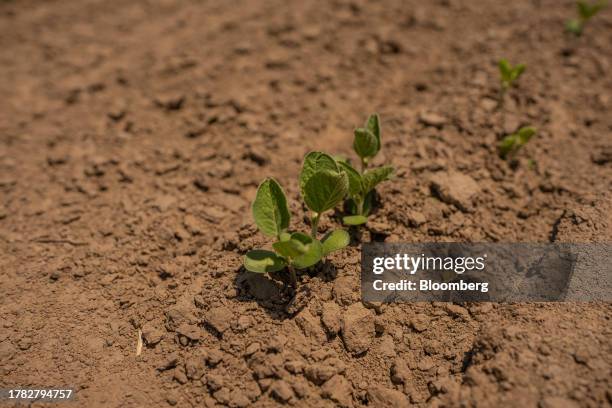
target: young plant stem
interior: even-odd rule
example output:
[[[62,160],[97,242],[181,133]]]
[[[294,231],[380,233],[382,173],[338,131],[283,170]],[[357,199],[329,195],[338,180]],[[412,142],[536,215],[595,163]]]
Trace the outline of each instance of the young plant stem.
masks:
[[[317,234],[318,230],[318,225],[320,217],[320,214],[318,213],[313,213],[311,220],[311,234],[312,238],[316,239]]]
[[[357,214],[355,215],[363,215],[363,211],[364,199],[360,199],[360,200],[355,202],[356,206]],[[361,176],[363,176],[363,173],[366,171],[367,167],[367,159],[363,158],[361,158]]]
[[[289,274],[290,277],[291,285],[293,288],[297,288],[298,284],[296,272],[293,266],[289,265],[287,267]]]
[[[357,211],[357,215],[363,215],[363,212],[364,200],[360,200],[356,202]]]
[[[498,104],[498,109],[503,109],[504,105],[505,96],[508,88],[505,84],[502,84],[502,85],[500,88]]]
[[[367,159],[363,158],[361,158],[361,173],[364,174],[362,173],[366,170],[367,166]]]

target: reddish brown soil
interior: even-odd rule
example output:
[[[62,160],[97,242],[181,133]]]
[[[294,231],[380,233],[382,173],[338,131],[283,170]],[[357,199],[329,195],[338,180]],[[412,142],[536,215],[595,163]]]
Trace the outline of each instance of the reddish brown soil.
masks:
[[[361,305],[359,290],[360,241],[612,241],[612,77],[612,9],[601,12],[578,40],[563,34],[564,20],[574,14],[572,1],[341,1],[95,1],[1,1],[0,15],[0,386],[71,386],[77,388],[77,406],[272,406],[285,403],[297,406],[497,406],[538,407],[606,406],[612,402],[611,304],[421,304]],[[248,206],[260,181],[267,176],[277,177],[289,195],[295,228],[304,228],[296,178],[303,155],[313,149],[350,155],[353,128],[375,110],[382,115],[384,145],[378,162],[392,162],[397,168],[396,178],[380,187],[381,204],[368,227],[347,251],[334,256],[312,276],[302,275],[300,296],[288,306],[280,297],[280,284],[241,272],[241,257],[248,249],[270,243],[255,230]],[[541,129],[512,168],[495,154],[496,140],[526,123]],[[502,57],[527,64],[528,69],[499,112],[494,105],[498,87],[496,61]],[[438,182],[458,173],[477,181],[466,208],[432,192],[431,177]],[[357,357],[347,350],[343,326],[358,317],[363,326],[355,328],[369,349]],[[140,356],[135,356],[139,329],[146,342]],[[324,217],[321,232],[337,225],[337,219]]]

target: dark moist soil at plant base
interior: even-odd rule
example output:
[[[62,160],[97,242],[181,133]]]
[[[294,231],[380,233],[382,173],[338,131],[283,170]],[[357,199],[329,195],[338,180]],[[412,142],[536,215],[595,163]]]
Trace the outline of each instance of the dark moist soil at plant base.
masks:
[[[580,39],[562,33],[564,21],[576,13],[571,1],[472,2],[454,1],[351,2],[219,1],[122,2],[124,1],[1,2],[0,12],[0,387],[75,387],[78,406],[247,406],[354,407],[452,406],[593,407],[611,404],[611,304],[415,304],[361,305],[359,289],[360,241],[612,242],[612,80],[612,8],[592,19]],[[279,282],[241,272],[242,255],[249,249],[271,244],[255,230],[249,207],[259,182],[268,175],[277,178],[288,193],[295,228],[303,224],[297,184],[301,158],[313,148],[351,156],[352,131],[373,111],[382,114],[383,148],[375,164],[393,163],[397,177],[379,187],[380,204],[366,230],[354,235],[353,245],[301,279],[298,297],[285,305]],[[512,166],[496,157],[496,141],[525,124],[540,129]],[[528,65],[524,75],[506,97],[503,112],[496,110],[499,58]],[[323,217],[320,233],[339,227],[337,219]],[[139,329],[145,342],[140,355],[136,356]]]

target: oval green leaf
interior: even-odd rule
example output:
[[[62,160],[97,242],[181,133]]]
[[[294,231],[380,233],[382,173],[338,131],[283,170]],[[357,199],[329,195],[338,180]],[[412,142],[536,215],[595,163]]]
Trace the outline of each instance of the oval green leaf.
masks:
[[[290,220],[290,215],[284,192],[278,183],[272,178],[268,178],[262,182],[257,191],[256,197],[252,206],[252,212],[257,226],[266,236],[279,236],[284,229],[288,228]]]
[[[280,271],[287,266],[284,260],[273,252],[265,250],[252,250],[245,255],[244,264],[245,268],[249,271],[257,273],[263,273]]]
[[[512,134],[505,137],[499,142],[499,154],[501,158],[506,158],[515,148],[516,143],[517,145],[517,138],[516,134]]]
[[[319,262],[323,256],[323,251],[321,243],[317,240],[314,240],[310,237],[302,233],[301,235],[310,239],[310,242],[307,246],[307,251],[300,256],[292,260],[291,264],[298,269],[304,269],[312,266]]]
[[[513,68],[512,73],[512,80],[514,81],[518,79],[523,73],[525,70],[526,66],[523,64],[518,64]]]
[[[367,217],[366,217],[362,215],[353,215],[351,216],[347,216],[343,217],[343,224],[351,226],[355,226],[365,224],[367,221]]]
[[[297,240],[289,238],[291,239],[283,241],[282,240],[275,243],[273,245],[274,250],[283,257],[291,259],[301,256],[303,254],[308,251],[307,245]]]
[[[322,248],[323,256],[325,256],[332,252],[343,248],[349,245],[350,241],[350,237],[347,231],[340,229],[339,230],[335,230],[327,234],[322,240]]]
[[[336,172],[340,170],[334,158],[329,155],[322,152],[318,152],[314,151],[307,154],[304,159],[302,168],[299,179],[300,183],[300,189],[304,197],[304,190],[307,182],[316,172],[324,170],[332,171]]]
[[[500,72],[501,79],[504,84],[510,85],[512,72],[512,68],[509,62],[505,59],[501,59],[498,64]]]
[[[532,127],[523,127],[516,133],[518,134],[519,142],[521,146],[527,143],[536,133],[536,129]]]
[[[378,114],[374,113],[375,114],[370,115],[367,121],[365,126],[367,130],[368,130],[376,137],[377,141],[377,152],[380,151],[381,145],[381,135],[380,120]]]
[[[301,232],[295,232],[291,234],[291,239],[300,243],[305,246],[309,245],[310,244],[316,240],[311,237],[311,236]]]
[[[319,214],[333,208],[344,199],[348,192],[349,187],[348,176],[343,172],[335,172],[324,170],[315,173],[310,177],[304,188],[304,200],[309,209]]]
[[[582,32],[583,26],[581,22],[577,19],[572,19],[566,22],[566,30],[576,35],[576,36],[580,36]]]
[[[374,134],[368,130],[363,128],[359,128],[354,130],[354,141],[353,146],[355,151],[362,159],[374,157],[377,153],[379,148],[378,140]]]
[[[362,180],[361,176],[358,171],[354,169],[351,165],[346,162],[338,162],[341,169],[347,174],[349,185],[349,196],[354,197],[358,197],[362,192]]]

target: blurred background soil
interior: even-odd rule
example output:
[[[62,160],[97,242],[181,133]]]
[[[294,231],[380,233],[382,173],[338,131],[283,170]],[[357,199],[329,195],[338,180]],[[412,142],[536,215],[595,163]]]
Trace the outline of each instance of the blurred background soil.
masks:
[[[612,8],[596,16],[579,39],[563,33],[564,20],[575,16],[573,1],[297,1],[23,1],[0,1],[0,387],[76,387],[78,406],[294,406],[313,407],[494,406],[537,407],[609,406],[612,399],[611,307],[609,303],[361,305],[359,289],[360,242],[484,241],[489,242],[612,242]],[[302,274],[300,295],[288,305],[281,295],[281,283],[241,271],[242,254],[253,247],[271,244],[255,229],[249,207],[259,182],[268,175],[278,178],[288,195],[295,228],[304,228],[297,178],[303,154],[314,149],[351,156],[352,130],[374,111],[382,115],[383,147],[376,163],[391,162],[397,177],[379,187],[380,204],[366,229],[353,234],[352,246],[309,274]],[[512,166],[497,156],[497,140],[527,124],[540,129]],[[498,84],[497,62],[501,57],[528,67],[518,86],[510,91],[501,110],[497,108]],[[338,219],[327,215],[321,222],[321,233],[338,225]],[[140,332],[145,343],[140,356],[135,355]]]

